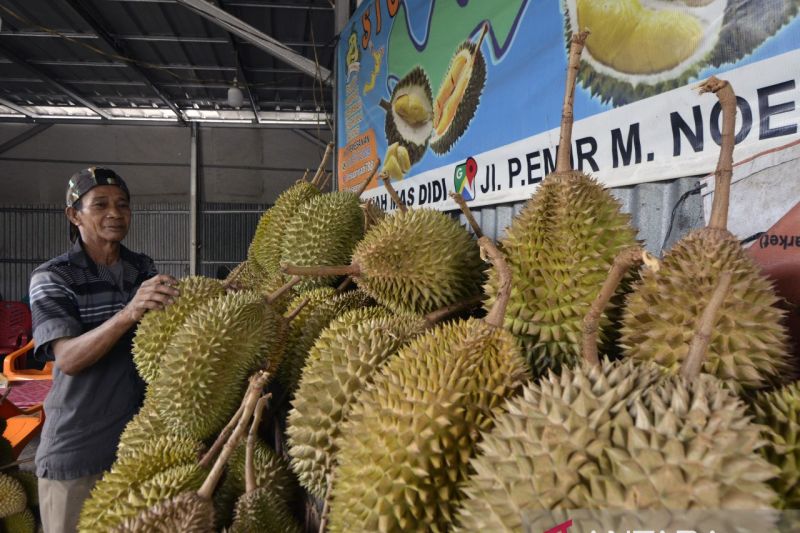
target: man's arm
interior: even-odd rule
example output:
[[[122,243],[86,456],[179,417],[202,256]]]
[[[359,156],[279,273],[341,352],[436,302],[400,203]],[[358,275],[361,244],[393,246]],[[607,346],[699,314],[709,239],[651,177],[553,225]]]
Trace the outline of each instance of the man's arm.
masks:
[[[76,337],[63,337],[53,341],[52,348],[56,364],[61,371],[68,375],[75,375],[94,364],[109,352],[116,342],[143,317],[146,311],[162,309],[174,302],[174,298],[179,297],[179,292],[174,286],[178,281],[170,275],[159,275],[145,281],[138,289],[134,297],[123,309],[99,326]]]

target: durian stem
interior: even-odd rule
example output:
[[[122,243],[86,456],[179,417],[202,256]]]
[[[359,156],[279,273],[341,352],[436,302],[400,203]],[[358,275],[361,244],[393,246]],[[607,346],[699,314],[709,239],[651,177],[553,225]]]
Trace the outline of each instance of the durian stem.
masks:
[[[571,143],[574,118],[574,95],[577,76],[580,64],[581,55],[586,39],[589,34],[588,30],[573,35],[571,41],[564,98],[562,110],[559,145],[555,172],[566,172],[572,170],[571,159]]]
[[[727,229],[728,212],[733,162],[733,154],[735,143],[735,126],[737,107],[737,101],[736,96],[729,82],[712,76],[700,86],[700,93],[714,92],[720,103],[722,111],[721,146],[719,157],[715,173],[715,189],[712,204],[712,208],[708,226],[710,228],[723,230]]]
[[[461,301],[441,308],[431,312],[424,316],[425,321],[429,327],[433,327],[439,322],[451,316],[464,311],[470,310],[481,304],[483,300],[483,294],[477,294],[473,296]]]
[[[242,414],[231,436],[225,444],[211,471],[197,493],[202,498],[211,499],[212,494],[222,475],[226,463],[247,430],[247,426],[263,389],[269,377],[269,373],[261,371],[251,377],[249,385],[242,402],[243,408]]]
[[[361,273],[361,267],[356,263],[349,265],[339,265],[329,266],[325,265],[317,266],[299,266],[288,264],[281,264],[281,271],[286,274],[297,276],[348,276],[359,276]]]
[[[327,165],[328,160],[331,156],[334,144],[331,141],[327,146],[322,159],[318,168],[314,176],[311,181],[311,184],[318,188],[320,188],[318,184],[323,175],[325,166]]]
[[[360,197],[369,185],[374,177],[376,175],[381,164],[381,159],[379,158],[376,163],[372,171],[366,180],[354,191],[357,196]]]
[[[487,315],[484,320],[487,324],[499,328],[503,326],[505,313],[511,295],[512,281],[511,270],[503,254],[488,237],[483,236],[477,240],[483,254],[485,254],[496,269],[498,276],[498,290],[497,297],[494,304]]]
[[[330,502],[335,474],[335,470],[329,469],[326,491],[321,518],[319,530],[319,533],[323,533],[326,531],[327,527],[328,518],[330,510]]]
[[[285,315],[284,319],[287,325],[293,320],[297,317],[304,307],[309,303],[310,299],[306,296],[289,314]]]
[[[475,59],[478,53],[480,53],[480,48],[489,28],[489,24],[486,22],[484,22],[481,33],[474,50],[471,56],[471,65],[474,65]]]
[[[246,261],[243,261],[233,269],[222,283],[222,287],[226,290],[229,290],[235,286],[242,271],[244,270]]]
[[[484,236],[482,229],[476,220],[471,210],[464,199],[462,195],[451,191],[450,196],[456,203],[466,218],[477,238],[480,238]]]
[[[385,110],[387,112],[391,112],[392,109],[391,102],[388,101],[384,99],[380,99],[379,106]]]
[[[326,172],[324,177],[321,181],[319,188],[320,190],[324,190],[327,186],[333,174],[329,172]]]
[[[268,303],[272,303],[282,296],[301,281],[303,277],[295,275],[288,282],[272,293],[268,295],[266,299]]]
[[[304,173],[300,181],[305,182],[307,181],[308,173],[309,175],[310,170],[307,168]]]
[[[257,401],[254,412],[253,419],[247,439],[245,455],[245,475],[246,493],[249,493],[256,489],[256,481],[254,463],[254,450],[257,433],[261,420],[263,411],[267,402],[272,394],[266,394]]]
[[[340,294],[346,291],[346,290],[353,281],[353,277],[351,276],[346,276],[345,278],[335,290],[335,294]]]
[[[681,376],[687,379],[692,379],[699,375],[706,356],[717,314],[729,290],[732,280],[732,273],[726,272],[721,275],[718,283],[710,299],[699,320],[686,358],[681,366]]]
[[[29,457],[29,458],[18,460],[7,464],[0,467],[0,471],[14,468],[18,466],[32,462],[35,460],[35,457]]]
[[[389,194],[392,199],[397,206],[398,210],[404,213],[408,211],[407,207],[402,201],[399,196],[397,192],[391,184],[391,179],[388,174],[384,172],[380,174],[380,175]]]
[[[598,354],[597,339],[600,319],[611,297],[615,294],[620,282],[632,267],[643,260],[643,251],[641,247],[635,246],[623,250],[615,258],[599,293],[591,305],[589,311],[583,320],[582,354],[585,361],[593,365],[600,365],[600,360]]]
[[[209,467],[214,459],[222,448],[242,415],[244,409],[244,405],[240,404],[239,408],[221,432],[211,447],[201,459],[199,462],[199,466],[205,468]]]

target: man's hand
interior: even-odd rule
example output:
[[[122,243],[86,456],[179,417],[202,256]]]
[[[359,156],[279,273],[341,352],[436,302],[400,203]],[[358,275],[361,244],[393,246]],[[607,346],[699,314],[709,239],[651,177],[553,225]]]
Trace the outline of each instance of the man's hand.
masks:
[[[180,294],[177,288],[178,280],[168,275],[162,274],[154,277],[141,284],[133,298],[122,311],[133,321],[138,323],[148,310],[160,310],[173,303]]]

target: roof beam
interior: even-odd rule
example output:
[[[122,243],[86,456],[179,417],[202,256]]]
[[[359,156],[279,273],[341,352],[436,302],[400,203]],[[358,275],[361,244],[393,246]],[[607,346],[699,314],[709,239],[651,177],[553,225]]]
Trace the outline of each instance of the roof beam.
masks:
[[[328,143],[323,141],[305,130],[295,128],[290,130],[305,140],[310,142],[318,147],[325,148]]]
[[[101,117],[105,120],[110,119],[110,115],[101,108],[79,94],[70,88],[54,79],[46,72],[26,61],[4,46],[0,43],[0,53],[13,63],[31,73],[85,106]]]
[[[292,50],[279,41],[271,37],[220,8],[204,0],[176,0],[181,4],[200,16],[207,19],[243,39],[250,42],[271,55],[291,65],[300,71],[314,78],[321,77],[321,83],[332,85],[331,72],[302,55]]]
[[[40,123],[15,136],[11,139],[0,145],[0,155],[38,135],[48,129],[54,124],[50,123]]]
[[[22,114],[27,117],[32,118],[36,118],[36,114],[4,98],[0,98],[0,104],[12,110]]]
[[[226,32],[227,39],[236,59],[237,75],[241,82],[245,87],[255,120],[257,124],[261,123],[255,98],[246,74],[242,67],[242,57],[234,36],[231,32]]]
[[[89,25],[97,36],[108,46],[118,54],[125,57],[132,57],[123,43],[116,39],[106,30],[99,17],[89,9],[83,0],[65,0],[75,12]],[[132,62],[127,66],[148,84],[151,89],[175,114],[178,120],[181,124],[186,125],[185,119],[181,111],[157,85],[150,75],[135,63]]]

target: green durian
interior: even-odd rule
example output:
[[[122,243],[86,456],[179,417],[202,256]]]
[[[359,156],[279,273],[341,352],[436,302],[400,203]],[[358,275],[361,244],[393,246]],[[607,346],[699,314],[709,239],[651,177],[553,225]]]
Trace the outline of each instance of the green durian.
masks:
[[[412,315],[380,316],[374,318],[369,309],[355,309],[333,320],[321,333],[308,355],[292,409],[288,417],[289,454],[292,458],[292,467],[297,474],[302,485],[317,498],[325,498],[327,478],[336,458],[335,442],[341,426],[358,394],[370,383],[380,367],[406,343],[425,331],[428,324],[423,318]]]
[[[268,486],[261,486],[252,491],[242,495],[236,503],[235,516],[232,527],[228,530],[232,533],[301,533],[302,529],[292,514],[287,504],[273,488]]]
[[[486,82],[487,73],[485,60],[480,49],[487,25],[484,29],[477,44],[467,40],[458,47],[444,76],[433,104],[434,115],[430,140],[430,148],[439,155],[449,152],[458,139],[466,132],[477,110],[481,94]]]
[[[304,181],[299,181],[280,195],[276,201],[275,205],[264,214],[259,222],[248,252],[248,260],[253,261],[267,274],[275,274],[279,272],[282,248],[286,228],[301,206],[320,193],[316,186]]]
[[[601,286],[614,259],[620,251],[635,244],[635,230],[631,227],[629,215],[621,213],[619,202],[598,182],[582,172],[570,169],[572,114],[562,117],[562,143],[558,151],[558,164],[555,172],[546,176],[534,194],[508,228],[501,242],[514,279],[511,300],[506,311],[505,327],[519,338],[536,375],[568,365],[573,365],[581,360],[581,339],[582,321]],[[618,312],[612,305],[601,320],[601,339],[607,340],[612,330],[610,317]],[[488,295],[487,307],[492,305],[498,291],[496,273],[492,270],[485,288]],[[585,34],[575,36],[570,62],[578,63]],[[572,109],[574,91],[568,90],[565,96],[565,107]],[[574,88],[574,78],[571,78],[569,88]]]
[[[302,266],[311,265],[335,265],[349,262],[355,245],[364,235],[364,214],[357,194],[347,191],[318,195],[299,207],[296,214],[286,226],[282,246],[282,261]],[[297,290],[306,290],[317,286],[332,285],[336,280],[336,276],[316,278],[307,278],[297,286]]]
[[[162,363],[163,372],[151,386],[148,399],[155,406],[170,432],[189,436],[198,440],[208,440],[222,429],[239,404],[250,371],[258,367],[275,366],[275,352],[280,350],[283,324],[281,318],[257,293],[246,291],[230,293],[208,302],[193,312],[176,332]]]
[[[7,473],[19,481],[25,492],[28,507],[38,507],[39,503],[38,492],[38,479],[34,472],[24,470],[15,470]]]
[[[181,293],[174,303],[161,310],[154,310],[148,311],[138,325],[134,339],[132,351],[134,362],[141,377],[148,383],[152,383],[158,375],[161,367],[161,361],[175,333],[191,312],[207,301],[220,296],[225,292],[219,280],[198,276],[191,276],[180,280],[177,288]]]
[[[764,438],[770,443],[762,449],[763,456],[772,464],[780,468],[780,475],[770,483],[779,497],[777,508],[795,510],[800,509],[800,473],[797,468],[800,463],[800,394],[800,383],[796,382],[773,391],[758,394],[753,405],[755,421],[765,426]]]
[[[112,530],[115,533],[212,533],[214,520],[213,506],[206,500],[200,497],[195,492],[186,492],[155,505],[141,512],[134,517],[126,519],[122,524]]]
[[[439,326],[413,340],[388,361],[352,407],[335,445],[339,449],[330,505],[330,531],[441,531],[449,529],[460,501],[460,486],[469,474],[468,460],[474,455],[481,432],[490,428],[504,401],[521,387],[528,374],[524,359],[513,336],[501,328],[503,311],[508,297],[507,289],[485,320],[462,320]],[[484,236],[481,241],[494,261],[501,261],[500,254]],[[510,275],[503,269],[506,288],[510,287]]]
[[[10,475],[0,472],[0,518],[4,518],[18,513],[22,513],[26,508],[27,502],[26,492],[23,486],[17,479]]]
[[[507,409],[480,446],[481,454],[471,462],[474,473],[464,487],[467,498],[456,519],[461,531],[523,531],[522,519],[533,531],[552,527],[549,511],[576,509],[647,511],[667,510],[677,514],[664,513],[667,523],[647,523],[648,528],[671,530],[669,521],[692,510],[768,510],[776,496],[768,483],[777,470],[764,460],[758,451],[764,444],[760,426],[751,422],[743,403],[711,376],[701,375],[690,381],[676,375],[657,382],[662,372],[653,363],[613,362],[606,360],[599,365],[584,364],[574,369],[564,367],[560,376],[553,373],[525,387],[523,396],[508,402]],[[590,526],[575,522],[581,531]]]
[[[139,411],[126,426],[120,438],[117,453],[118,457],[128,454],[138,449],[146,443],[150,442],[159,437],[168,435],[169,431],[153,401],[146,396],[145,404],[141,407]]]
[[[621,343],[627,356],[641,361],[652,360],[673,373],[678,370],[688,351],[688,340],[692,337],[697,319],[709,301],[713,288],[723,272],[733,273],[732,285],[714,323],[708,356],[703,363],[703,370],[719,378],[736,391],[761,388],[792,376],[785,329],[781,322],[784,313],[774,306],[778,300],[771,283],[744,251],[737,238],[726,229],[733,154],[736,98],[729,84],[713,77],[703,84],[703,92],[716,92],[723,109],[723,136],[709,227],[691,233],[676,244],[664,257],[659,270],[646,272],[628,297],[623,322]]]
[[[36,520],[34,515],[29,509],[25,508],[22,512],[11,515],[3,518],[0,524],[4,533],[34,533],[37,531],[36,524]]]
[[[319,301],[306,316],[303,322],[301,333],[287,349],[287,353],[278,373],[277,379],[290,391],[294,391],[301,377],[308,352],[312,347],[320,333],[327,327],[331,320],[352,309],[365,308],[371,308],[374,315],[387,313],[386,309],[373,308],[374,303],[370,297],[359,290],[336,295],[329,299]]]
[[[286,277],[279,273],[268,273],[258,266],[254,261],[246,260],[234,269],[225,281],[223,285],[232,290],[251,290],[257,292],[265,297],[270,295],[282,287],[287,281]],[[270,303],[277,310],[284,311],[289,302],[292,297],[291,289]]]
[[[351,265],[343,267],[297,267],[287,264],[284,269],[287,273],[305,275],[336,274],[353,276],[359,288],[382,305],[397,313],[413,313],[424,314],[479,294],[484,270],[476,243],[458,222],[444,213],[428,209],[418,209],[394,214],[375,225],[356,246]]]
[[[289,463],[283,456],[279,455],[259,439],[255,441],[253,461],[256,487],[264,487],[284,499],[285,503],[293,500],[299,489],[297,481],[291,471]],[[236,502],[245,492],[245,446],[242,442],[234,451],[230,458],[225,478],[214,495],[214,503],[217,528],[229,526],[233,515]]]
[[[420,66],[416,66],[410,71],[396,84],[389,101],[381,100],[380,105],[386,111],[385,126],[385,132],[388,146],[399,142],[408,152],[411,165],[418,162],[424,154],[433,129],[433,100],[430,83],[427,74]]]
[[[184,465],[195,464],[199,459],[201,447],[197,441],[179,437],[155,437],[148,441],[144,441],[138,446],[119,456],[111,468],[93,488],[88,499],[84,502],[79,522],[79,531],[106,531],[110,526],[107,522],[107,510],[125,499],[129,492],[145,481],[152,478],[160,472]]]

